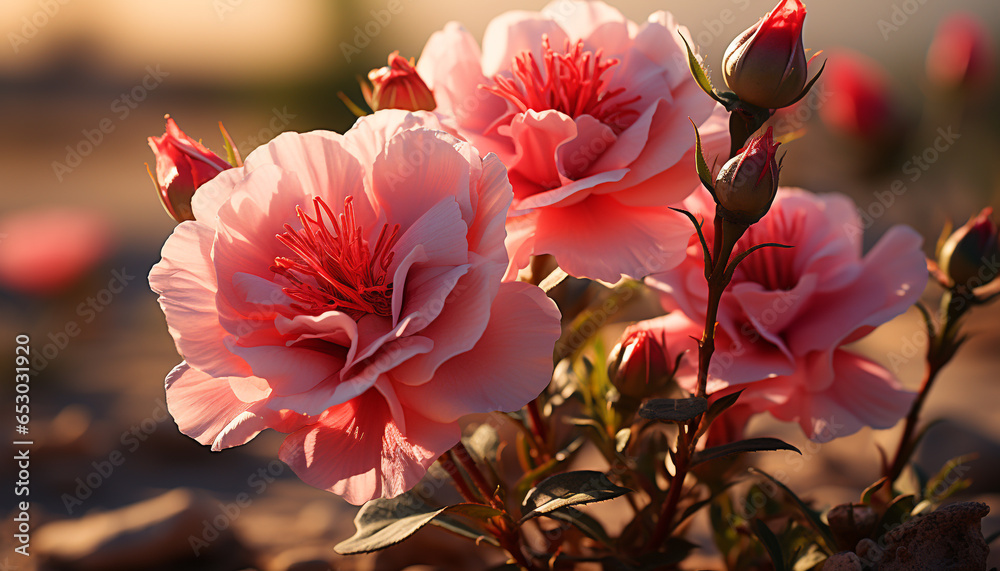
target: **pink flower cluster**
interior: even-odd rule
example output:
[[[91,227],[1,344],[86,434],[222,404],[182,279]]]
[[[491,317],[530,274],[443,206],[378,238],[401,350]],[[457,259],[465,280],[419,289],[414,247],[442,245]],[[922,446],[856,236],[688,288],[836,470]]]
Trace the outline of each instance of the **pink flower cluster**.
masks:
[[[731,433],[725,439],[739,438],[748,416],[766,411],[782,420],[798,422],[807,436],[821,442],[851,434],[863,427],[889,428],[905,415],[914,395],[902,387],[891,371],[843,347],[869,334],[873,328],[906,311],[920,297],[928,279],[921,237],[909,227],[895,226],[865,255],[861,253],[862,226],[854,203],[840,194],[817,195],[797,189],[781,188],[769,212],[742,237],[733,255],[754,244],[773,243],[792,245],[789,249],[767,248],[753,253],[738,266],[719,308],[716,350],[709,372],[708,392],[718,397],[745,388],[735,408],[727,413]],[[689,350],[677,379],[684,388],[693,391],[697,346],[705,321],[707,294],[701,245],[692,240],[686,260],[674,271],[648,277],[646,283],[661,292],[661,301],[669,314],[641,326],[662,331],[672,355]],[[704,192],[689,199],[687,206],[700,217],[712,220],[714,205]],[[711,244],[711,224],[704,225]]]

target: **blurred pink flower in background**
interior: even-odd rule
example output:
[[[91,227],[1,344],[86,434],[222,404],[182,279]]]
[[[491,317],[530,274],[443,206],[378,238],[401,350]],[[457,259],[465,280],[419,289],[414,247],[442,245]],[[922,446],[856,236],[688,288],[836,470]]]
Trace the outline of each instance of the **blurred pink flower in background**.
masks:
[[[433,91],[443,120],[483,152],[494,152],[506,163],[515,194],[508,229],[512,264],[508,277],[528,264],[529,255],[550,253],[570,275],[617,281],[622,274],[640,276],[678,264],[692,230],[689,221],[668,209],[699,186],[694,164],[693,133],[689,118],[698,124],[710,158],[728,147],[727,113],[698,87],[690,74],[680,33],[688,34],[667,12],[656,12],[641,26],[626,19],[619,11],[601,2],[558,1],[538,12],[510,11],[492,20],[485,31],[481,49],[462,25],[452,22],[429,39],[416,68]]]
[[[164,208],[177,221],[192,220],[191,201],[195,190],[221,172],[233,166],[179,129],[175,121],[168,114],[166,118],[166,131],[161,137],[149,137],[148,142],[156,157],[156,182],[160,191],[159,195]]]
[[[167,378],[167,406],[183,432],[216,450],[242,444],[267,427],[290,433],[279,454],[305,482],[341,495],[352,504],[398,495],[416,484],[436,458],[459,441],[458,418],[469,413],[518,409],[542,392],[551,377],[551,351],[560,331],[558,310],[539,288],[522,283],[500,283],[508,262],[504,241],[504,218],[512,196],[504,167],[495,155],[481,159],[476,148],[443,132],[432,114],[385,110],[359,120],[345,135],[322,131],[283,134],[249,155],[243,167],[227,171],[197,191],[192,205],[197,221],[181,223],[163,247],[163,258],[149,274],[183,362]]]
[[[111,228],[105,218],[90,211],[60,208],[21,211],[5,215],[0,221],[0,287],[24,293],[39,295],[54,294],[73,285],[109,254],[112,240]]]
[[[789,249],[767,248],[753,253],[740,264],[720,304],[715,354],[709,372],[708,392],[717,396],[746,388],[732,414],[742,418],[767,410],[780,420],[798,422],[808,437],[822,441],[851,434],[863,427],[888,428],[904,416],[914,395],[903,388],[893,374],[881,366],[842,347],[865,336],[877,326],[906,311],[921,294],[928,279],[921,237],[907,226],[892,227],[866,256],[861,253],[861,223],[852,200],[837,194],[818,195],[795,189],[781,188],[768,214],[750,229],[737,245],[734,257],[750,245],[771,242],[794,245]],[[697,344],[690,336],[700,338],[704,326],[707,295],[700,244],[692,243],[686,261],[673,271],[649,277],[646,283],[662,292],[661,301],[667,311],[677,310],[657,320],[655,326],[665,331],[671,356],[689,349],[678,380],[685,389],[694,391]],[[712,202],[703,191],[686,203],[697,215],[712,219]],[[711,244],[712,224],[704,225]]]
[[[826,67],[822,77],[823,89],[828,93],[828,99],[819,109],[820,119],[833,130],[871,142],[877,142],[890,136],[896,121],[896,112],[893,108],[889,77],[882,65],[867,56],[847,50],[839,50],[828,57]]]
[[[971,14],[959,12],[951,15],[940,23],[928,52],[926,63],[926,72],[930,81],[947,89],[958,89],[979,90],[988,86],[994,77],[995,70],[994,45],[990,34],[984,26]]]

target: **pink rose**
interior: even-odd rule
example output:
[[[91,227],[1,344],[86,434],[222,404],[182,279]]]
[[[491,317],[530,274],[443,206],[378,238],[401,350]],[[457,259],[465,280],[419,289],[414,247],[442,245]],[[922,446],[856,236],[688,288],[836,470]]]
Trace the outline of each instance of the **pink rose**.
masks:
[[[560,1],[552,3],[541,12],[512,11],[495,18],[485,30],[482,51],[468,32],[455,22],[431,36],[417,64],[417,70],[434,92],[438,112],[454,129],[484,152],[494,152],[507,164],[515,195],[508,224],[508,248],[513,259],[508,277],[528,264],[529,255],[550,253],[569,274],[616,281],[622,274],[640,276],[674,267],[683,257],[683,250],[692,230],[689,222],[666,206],[679,202],[699,186],[694,164],[694,136],[689,118],[699,125],[709,157],[728,149],[727,113],[692,80],[680,33],[687,33],[668,12],[656,12],[641,27],[602,2]]]
[[[398,495],[415,485],[435,459],[459,441],[458,418],[469,413],[517,409],[539,394],[550,380],[552,347],[560,332],[558,310],[539,288],[522,283],[500,283],[508,262],[504,244],[504,218],[512,196],[504,167],[494,155],[481,159],[476,148],[443,132],[432,115],[385,110],[359,120],[345,135],[322,131],[283,134],[249,155],[243,167],[226,171],[200,189],[192,202],[196,220],[178,225],[149,276],[183,361],[166,379],[167,404],[181,431],[216,450],[247,442],[266,427],[289,433],[279,455],[305,482],[341,495],[352,504]]]
[[[797,421],[809,438],[824,441],[854,433],[862,427],[889,428],[906,414],[914,394],[904,389],[892,373],[881,366],[842,347],[863,337],[877,326],[906,311],[920,296],[928,279],[921,237],[907,226],[892,227],[866,255],[861,256],[861,223],[852,200],[837,194],[816,195],[801,190],[781,188],[769,212],[738,241],[734,257],[750,245],[771,242],[793,245],[790,249],[767,248],[753,253],[738,267],[720,305],[715,353],[710,368],[708,392],[720,395],[746,388],[737,405],[740,417],[767,410],[780,420]],[[678,377],[685,389],[694,390],[697,347],[690,335],[700,338],[704,324],[707,295],[700,245],[691,244],[686,261],[673,271],[649,277],[646,282],[662,292],[661,301],[670,313],[655,324],[668,337],[671,357],[687,348],[687,372]],[[686,204],[700,217],[712,218],[712,205],[706,193],[700,193]],[[703,226],[711,244],[713,227],[710,223]]]

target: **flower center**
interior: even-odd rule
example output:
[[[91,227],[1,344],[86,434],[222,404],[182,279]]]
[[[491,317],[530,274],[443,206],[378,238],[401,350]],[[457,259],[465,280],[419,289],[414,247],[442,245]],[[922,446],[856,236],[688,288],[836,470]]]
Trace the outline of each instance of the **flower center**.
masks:
[[[581,115],[590,115],[610,127],[617,133],[631,125],[639,115],[638,111],[626,107],[640,99],[639,95],[623,101],[619,96],[625,91],[624,86],[610,91],[608,78],[601,76],[620,62],[613,58],[602,60],[602,49],[596,52],[584,51],[582,39],[573,44],[567,39],[562,54],[552,51],[547,34],[542,37],[542,68],[530,50],[524,50],[512,60],[512,79],[498,75],[494,77],[495,86],[483,85],[485,89],[508,100],[524,112],[529,109],[537,111],[553,109],[575,118]]]
[[[744,259],[737,268],[733,283],[750,281],[762,285],[766,290],[773,291],[792,290],[797,285],[800,277],[795,266],[796,253],[794,248],[765,247],[754,252]],[[804,215],[800,213],[775,212],[751,226],[734,251],[733,258],[746,250],[748,245],[770,242],[784,244],[800,244],[805,222]]]
[[[294,253],[294,257],[276,257],[271,270],[287,279],[293,285],[283,289],[286,294],[299,302],[295,307],[300,310],[315,314],[330,310],[338,310],[357,320],[368,314],[391,317],[393,286],[387,272],[395,254],[391,250],[398,240],[399,226],[383,225],[373,249],[363,237],[361,226],[357,225],[352,196],[345,198],[343,213],[336,217],[320,197],[313,198],[315,215],[311,218],[297,206],[296,211],[302,226],[302,230],[296,230],[286,223],[284,233],[277,235],[277,239]]]

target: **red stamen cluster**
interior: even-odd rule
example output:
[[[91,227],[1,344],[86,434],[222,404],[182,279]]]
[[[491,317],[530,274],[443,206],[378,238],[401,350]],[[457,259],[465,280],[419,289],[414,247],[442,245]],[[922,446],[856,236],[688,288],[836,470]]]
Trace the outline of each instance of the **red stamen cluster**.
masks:
[[[596,52],[584,51],[582,39],[573,44],[567,39],[563,54],[554,53],[546,34],[542,40],[544,75],[531,50],[525,50],[513,59],[510,78],[498,75],[494,77],[495,86],[482,86],[487,90],[508,100],[522,112],[529,109],[537,111],[554,109],[574,118],[585,114],[594,117],[618,133],[632,124],[640,112],[626,107],[639,100],[639,95],[626,100],[612,101],[626,90],[622,87],[609,91],[609,79],[602,77],[608,70],[620,62],[613,58],[602,61],[602,49]]]
[[[277,257],[271,270],[287,279],[293,285],[284,289],[286,295],[302,303],[295,308],[314,314],[330,310],[338,310],[357,320],[368,314],[391,316],[393,286],[387,272],[394,255],[392,249],[398,240],[399,224],[390,229],[387,223],[382,228],[374,248],[369,250],[369,243],[363,238],[361,226],[357,225],[352,199],[349,195],[345,200],[343,213],[336,217],[320,197],[313,198],[315,217],[311,218],[297,206],[296,211],[302,226],[302,230],[296,230],[286,223],[284,233],[276,237],[295,254],[295,258]],[[329,225],[324,221],[324,213]]]

